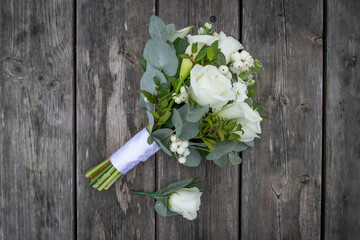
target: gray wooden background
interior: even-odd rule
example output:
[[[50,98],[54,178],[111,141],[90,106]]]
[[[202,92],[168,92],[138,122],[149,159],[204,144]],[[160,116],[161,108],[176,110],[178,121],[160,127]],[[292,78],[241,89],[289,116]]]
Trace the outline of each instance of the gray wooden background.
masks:
[[[239,1],[181,0],[1,0],[0,7],[0,225],[0,239],[258,239],[360,239],[360,78],[360,0],[290,0],[243,0]],[[139,82],[141,75],[139,60],[145,43],[149,38],[147,31],[150,17],[153,13],[180,28],[193,24],[202,25],[212,16],[216,16],[215,29],[240,39],[253,56],[261,60],[266,70],[259,75],[259,89],[254,98],[263,103],[262,114],[270,116],[271,120],[263,121],[261,140],[256,140],[254,148],[243,153],[243,163],[240,167],[228,166],[222,169],[209,162],[204,162],[197,168],[192,169],[181,166],[174,160],[161,153],[138,166],[109,190],[100,193],[90,187],[84,175],[87,169],[103,160],[147,124],[145,112],[137,105]],[[153,191],[174,181],[188,177],[200,177],[208,183],[205,187],[198,219],[189,222],[180,216],[164,219],[155,214],[152,199],[128,193],[130,189]]]

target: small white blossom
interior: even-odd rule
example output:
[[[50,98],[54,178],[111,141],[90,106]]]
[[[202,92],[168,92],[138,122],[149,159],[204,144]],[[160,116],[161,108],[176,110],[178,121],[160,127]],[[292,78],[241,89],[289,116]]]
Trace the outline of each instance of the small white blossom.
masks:
[[[145,97],[144,96],[144,101],[147,102],[149,102],[149,100]]]
[[[231,54],[231,61],[233,61],[233,62],[241,60],[241,57],[239,52],[235,52]]]
[[[187,93],[186,89],[183,85],[180,89],[180,93],[182,94]]]
[[[248,98],[247,95],[247,85],[242,82],[235,82],[232,89],[235,93],[235,101],[238,102],[243,102]]]
[[[206,22],[204,26],[204,28],[208,29],[212,29],[212,24],[211,24],[207,22]]]
[[[189,142],[187,141],[183,141],[181,145],[181,147],[186,148],[189,146]]]
[[[229,71],[229,69],[226,65],[222,65],[218,68],[221,73],[226,76],[226,75]]]
[[[186,149],[187,148],[185,148],[181,146],[181,148],[180,146],[177,150],[177,152],[179,155],[183,155],[185,153]]]
[[[189,148],[186,148],[185,152],[184,152],[183,156],[186,157],[190,154],[190,152]]]
[[[201,26],[198,30],[198,34],[201,35],[203,35],[205,32],[204,28],[202,27]]]
[[[170,138],[171,142],[175,142],[176,140],[176,135],[172,135]]]
[[[185,157],[181,157],[178,159],[179,163],[183,164],[186,163],[186,158]]]
[[[176,143],[172,143],[170,146],[171,153],[172,152],[177,152],[178,147]]]

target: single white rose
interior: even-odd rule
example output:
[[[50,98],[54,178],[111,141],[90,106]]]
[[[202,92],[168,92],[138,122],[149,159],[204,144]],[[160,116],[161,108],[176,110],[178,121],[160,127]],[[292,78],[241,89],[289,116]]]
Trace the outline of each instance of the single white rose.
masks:
[[[194,188],[182,188],[171,194],[169,198],[169,207],[171,211],[181,214],[183,217],[189,220],[194,220],[197,216],[197,211],[199,210],[201,202],[200,203],[200,198],[202,194],[197,187],[192,187]]]
[[[218,37],[219,39],[219,43],[218,47],[224,55],[226,59],[226,63],[228,64],[230,62],[231,58],[231,54],[238,51],[243,48],[242,44],[231,36],[226,36],[224,32],[220,32],[220,34],[215,33],[214,37]]]
[[[219,108],[225,105],[229,101],[235,99],[235,94],[232,90],[231,80],[225,76],[214,66],[210,65],[202,66],[197,64],[193,68],[190,73],[190,87],[191,85],[190,94],[191,98],[195,101],[201,106],[205,106],[210,105],[211,108]]]
[[[216,114],[220,116],[228,119],[232,119],[241,124],[244,132],[240,131],[236,132],[235,133],[241,136],[241,142],[247,142],[252,141],[256,137],[260,137],[256,134],[260,134],[261,132],[260,121],[261,123],[262,119],[258,112],[252,109],[247,103],[243,102],[235,102],[226,106],[218,112]]]

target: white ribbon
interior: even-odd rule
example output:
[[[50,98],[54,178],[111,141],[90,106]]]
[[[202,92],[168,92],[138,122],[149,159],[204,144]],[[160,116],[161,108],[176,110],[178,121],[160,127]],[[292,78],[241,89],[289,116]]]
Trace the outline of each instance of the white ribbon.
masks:
[[[120,173],[125,174],[131,169],[141,162],[144,162],[154,154],[161,148],[154,142],[150,146],[147,142],[149,135],[148,131],[144,128],[132,138],[113,154],[109,157],[112,164]]]

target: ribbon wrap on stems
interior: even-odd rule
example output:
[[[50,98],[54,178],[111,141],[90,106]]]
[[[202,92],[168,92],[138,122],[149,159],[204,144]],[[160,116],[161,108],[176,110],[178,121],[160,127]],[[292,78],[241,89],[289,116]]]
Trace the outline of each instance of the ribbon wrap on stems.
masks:
[[[148,159],[161,148],[154,142],[150,145],[146,142],[149,136],[149,134],[145,127],[144,129],[139,132],[127,142],[119,149],[115,153],[110,156],[110,160],[113,166],[121,173],[125,175],[126,173],[141,162],[145,162]]]

